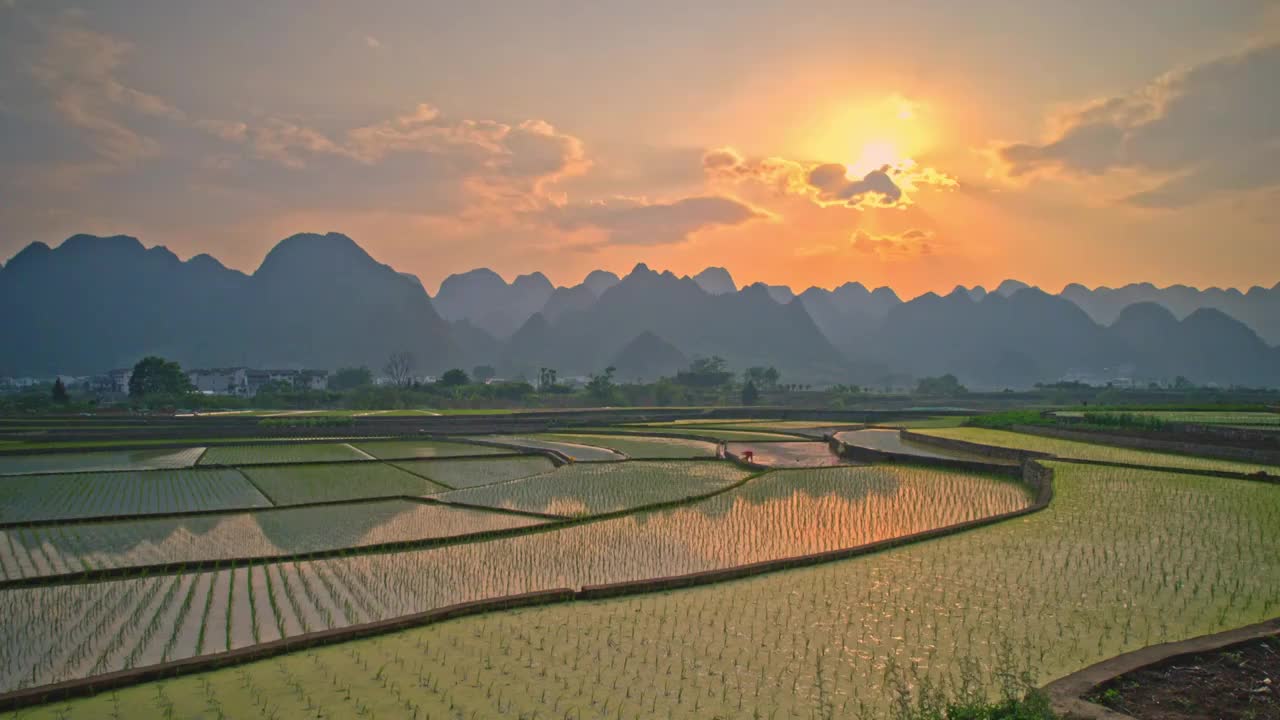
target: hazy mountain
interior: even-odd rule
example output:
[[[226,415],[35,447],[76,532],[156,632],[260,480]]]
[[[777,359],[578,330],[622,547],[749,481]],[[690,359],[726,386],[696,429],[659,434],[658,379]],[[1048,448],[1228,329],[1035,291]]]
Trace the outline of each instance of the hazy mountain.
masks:
[[[616,285],[619,279],[614,273],[596,270],[588,274],[581,284],[571,287],[560,287],[555,289],[549,297],[541,310],[546,319],[553,322],[567,313],[585,310],[606,290]]]
[[[707,294],[718,295],[736,292],[737,287],[729,272],[724,267],[708,267],[692,278]]]
[[[818,330],[800,303],[778,304],[763,286],[720,295],[707,294],[693,278],[680,278],[669,272],[657,273],[640,263],[632,272],[602,294],[589,308],[567,315],[553,323],[526,323],[507,345],[505,359],[509,365],[526,367],[550,362],[564,374],[596,373],[615,361],[618,352],[636,336],[637,329],[644,328],[683,351],[688,357],[719,355],[736,367],[773,364],[785,373],[807,373],[809,377],[843,375],[846,362]]]
[[[192,366],[238,365],[331,368],[356,364],[379,368],[393,351],[413,351],[421,369],[435,369],[455,362],[458,353],[447,326],[436,313],[420,284],[375,261],[348,237],[335,233],[294,235],[277,245],[251,277],[228,269],[207,255],[183,262],[164,247],[145,248],[132,237],[73,236],[55,250],[36,242],[14,257],[0,273],[0,307],[5,308],[3,331],[7,341],[0,349],[0,374],[45,375],[54,373],[89,374],[131,365],[145,354],[159,354]]]
[[[1015,293],[1021,290],[1030,288],[1031,286],[1023,282],[1013,279],[1006,279],[999,284],[993,293],[1006,297],[1010,297]]]
[[[507,337],[525,322],[533,313],[541,311],[554,291],[554,287],[542,273],[538,272],[519,276],[509,285],[496,273],[486,268],[479,268],[465,273],[449,275],[442,283],[434,301],[440,315],[450,322],[466,319],[476,326],[499,338]]]
[[[779,304],[785,304],[791,302],[796,296],[790,287],[782,285],[765,285],[765,287],[771,297]]]
[[[585,286],[597,297],[605,291],[619,282],[620,278],[615,274],[611,272],[599,270],[593,270],[587,275],[582,284]]]
[[[902,302],[891,289],[884,287],[869,292],[861,283],[851,282],[830,291],[812,286],[798,296],[818,327],[833,345],[849,356],[860,355],[860,348],[870,334],[878,329],[888,311]]]
[[[622,381],[652,381],[660,377],[672,377],[677,372],[688,367],[690,360],[677,348],[651,332],[644,331],[622,347],[615,355],[611,365],[615,367],[617,378]]]
[[[1210,288],[1203,290],[1178,284],[1161,289],[1150,283],[1136,283],[1117,288],[1100,287],[1091,290],[1081,284],[1072,284],[1065,287],[1061,295],[1077,304],[1099,323],[1110,324],[1118,318],[1122,310],[1133,304],[1149,302],[1158,303],[1172,312],[1176,318],[1185,318],[1197,309],[1208,308],[1219,310],[1249,326],[1268,343],[1280,345],[1280,282],[1271,288],[1256,286],[1245,292],[1234,289]]]
[[[474,325],[468,320],[463,319],[450,323],[450,331],[455,343],[458,347],[462,365],[467,368],[494,363],[499,356],[502,348],[502,343],[484,330]]]
[[[1218,310],[1201,307],[1179,321],[1169,309],[1157,303],[1147,302],[1127,306],[1108,330],[1125,341],[1131,350],[1140,372],[1147,378],[1167,380],[1181,374],[1198,383],[1269,385],[1280,384],[1280,350],[1268,346],[1248,326]]]

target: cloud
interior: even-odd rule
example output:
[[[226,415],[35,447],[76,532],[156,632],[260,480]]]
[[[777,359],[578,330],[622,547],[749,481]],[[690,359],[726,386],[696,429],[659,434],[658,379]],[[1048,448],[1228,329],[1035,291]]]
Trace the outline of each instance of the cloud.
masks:
[[[364,42],[369,49],[377,50],[381,49],[383,46],[382,42],[377,38],[371,35],[365,35],[363,38]]]
[[[1122,199],[1131,205],[1160,208],[1183,207],[1220,194],[1270,187],[1280,184],[1280,124],[1275,120],[1280,101],[1280,43],[1255,47],[1166,74],[1130,94],[1094,101],[1057,119],[1055,132],[1044,143],[1016,143],[998,147],[995,153],[1010,177],[1058,174],[1086,178],[1102,176],[1116,171],[1133,171],[1147,179],[1147,186]]]
[[[836,163],[809,163],[775,157],[759,159],[745,159],[733,148],[720,148],[706,152],[703,157],[703,170],[711,180],[733,184],[754,184],[768,189],[777,194],[805,196],[820,206],[842,205],[852,208],[904,208],[914,204],[907,192],[918,190],[919,186],[955,187],[958,183],[954,178],[933,168],[923,167],[908,159],[870,171],[859,178],[849,178],[847,166]]]
[[[609,243],[650,246],[683,242],[700,230],[716,227],[733,226],[768,216],[734,199],[718,196],[686,197],[672,202],[651,202],[629,198],[615,198],[610,201],[563,206],[547,210],[546,217],[559,229],[570,232],[585,229],[600,231]]]
[[[851,234],[847,244],[841,246],[825,245],[797,249],[795,254],[800,257],[861,255],[874,257],[884,261],[901,261],[934,255],[936,248],[936,237],[932,231],[917,229],[910,229],[899,234],[889,234],[877,235],[858,228]]]

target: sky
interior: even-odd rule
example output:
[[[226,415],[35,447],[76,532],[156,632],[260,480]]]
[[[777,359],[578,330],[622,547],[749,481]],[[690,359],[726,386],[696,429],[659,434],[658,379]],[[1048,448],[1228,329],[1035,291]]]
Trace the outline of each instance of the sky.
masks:
[[[1273,0],[1051,0],[900,0],[896,3],[715,1],[467,2],[300,0],[189,2],[166,0],[0,0],[0,259],[37,240],[55,246],[73,233],[128,234],[186,257],[206,253],[250,273],[276,242],[297,232],[345,232],[381,261],[419,276],[432,291],[446,275],[485,265],[507,278],[539,269],[556,284],[573,285],[594,268],[624,273],[638,262],[684,274],[723,265],[741,282],[831,287],[850,281],[894,287],[904,297],[1015,278],[1055,291],[1071,281],[1093,286],[1144,282],[1247,288],[1280,282],[1280,3]]]

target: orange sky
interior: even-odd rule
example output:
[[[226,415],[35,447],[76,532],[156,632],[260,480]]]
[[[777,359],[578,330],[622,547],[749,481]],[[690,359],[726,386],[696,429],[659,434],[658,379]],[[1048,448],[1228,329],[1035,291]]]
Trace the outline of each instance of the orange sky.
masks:
[[[1211,5],[1190,0],[1011,4],[984,0],[957,7],[937,0],[872,9],[829,3],[735,6],[606,2],[571,10],[549,4],[469,6],[389,2],[376,15],[335,0],[262,4],[236,1],[187,13],[138,1],[85,10],[61,2],[0,4],[0,41],[8,60],[0,74],[0,257],[37,240],[53,244],[76,232],[129,234],[187,257],[204,251],[249,272],[277,240],[297,232],[346,232],[381,261],[419,275],[431,290],[448,274],[487,265],[507,277],[540,269],[558,284],[574,284],[595,267],[622,273],[638,262],[690,275],[709,265],[725,266],[740,283],[889,285],[905,296],[1015,277],[1054,290],[1069,282],[1115,285],[1139,281],[1246,287],[1277,282],[1280,184],[1280,17],[1266,1]]]

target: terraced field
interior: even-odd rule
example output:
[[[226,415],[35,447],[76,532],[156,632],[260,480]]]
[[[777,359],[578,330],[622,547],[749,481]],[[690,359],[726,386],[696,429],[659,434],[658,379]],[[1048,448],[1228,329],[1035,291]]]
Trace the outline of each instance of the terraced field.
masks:
[[[527,436],[484,436],[483,440],[529,449],[552,450],[558,452],[575,461],[586,462],[598,462],[619,461],[627,459],[622,454],[603,447],[581,443],[558,441],[543,439],[535,435]]]
[[[1006,431],[967,427],[955,428],[929,429],[919,430],[923,434],[984,444],[1051,454],[1057,457],[1160,467],[1247,473],[1266,472],[1280,476],[1280,467],[1244,462],[1170,453],[1136,450],[1093,443],[1074,441]]]
[[[553,471],[556,467],[551,460],[541,455],[486,459],[444,459],[392,462],[393,466],[427,479],[448,489],[454,489],[483,486],[536,475]]]
[[[384,440],[352,443],[353,448],[379,459],[416,459],[476,455],[487,455],[505,453],[503,449],[480,445],[456,442],[421,440]]]
[[[881,717],[889,715],[897,685],[922,681],[958,684],[965,673],[996,686],[995,669],[1010,662],[1045,681],[1114,654],[1156,642],[1188,637],[1271,618],[1280,606],[1280,486],[1178,474],[1056,463],[1058,495],[1049,509],[1019,520],[871,556],[683,591],[511,611],[469,618],[196,676],[39,708],[23,717],[109,718],[113,706],[184,716],[269,704],[281,717],[300,716],[310,707],[326,707],[329,715],[518,716],[562,717],[573,707],[587,717],[750,717],[757,708],[781,717]],[[325,585],[308,566],[265,570],[271,582],[286,582],[296,597],[324,596]],[[248,576],[235,579],[184,576],[202,600],[210,584],[243,599],[254,584]],[[20,640],[48,637],[16,622],[4,625],[5,647],[21,647],[23,658],[43,658],[44,645],[26,646]],[[253,640],[253,629],[206,633],[204,651]],[[160,656],[168,642],[161,632],[144,649],[117,648],[116,657]],[[283,627],[293,628],[299,617],[324,625],[326,617],[285,604]],[[326,605],[330,618],[363,612],[355,598]],[[165,596],[161,578],[134,587],[132,598]],[[218,631],[229,616],[220,598],[208,614]],[[268,619],[257,630],[259,639],[280,633],[280,625]],[[253,604],[242,599],[229,615],[243,622]],[[90,633],[76,629],[69,643]],[[80,662],[92,667],[95,652]]]
[[[175,450],[169,449],[22,455],[0,456],[0,476],[18,474],[92,472],[123,470],[169,469],[189,467],[195,464],[205,450],[202,446]]]
[[[685,462],[638,461],[623,463],[576,463],[550,473],[500,484],[453,491],[433,496],[440,501],[570,517],[596,515],[649,505],[698,497],[724,489],[748,477],[748,472],[731,463],[719,461]]]
[[[288,463],[369,460],[371,456],[345,443],[284,443],[276,444],[234,446],[211,446],[200,459],[200,465],[218,465],[233,466]]]
[[[998,464],[1017,464],[1013,461],[990,458],[979,454],[939,447],[903,439],[897,430],[887,429],[866,429],[836,433],[835,438],[850,445],[878,451],[938,459],[947,459]]]
[[[347,505],[332,505],[194,517],[89,523],[0,530],[0,580],[11,580],[103,569],[293,555],[383,544],[444,539],[538,525],[544,522],[532,517],[399,500]]]
[[[603,447],[623,454],[634,459],[703,458],[714,458],[717,454],[717,445],[709,442],[672,438],[618,435],[588,434],[547,433],[534,436],[539,439]]]
[[[276,505],[287,505],[399,496],[421,496],[443,491],[448,488],[393,465],[377,462],[366,463],[283,465],[244,468],[242,472]]]
[[[262,507],[270,505],[270,501],[239,472],[233,469],[198,469],[34,475],[16,476],[0,479],[0,523],[30,522],[124,515],[155,514]]]

